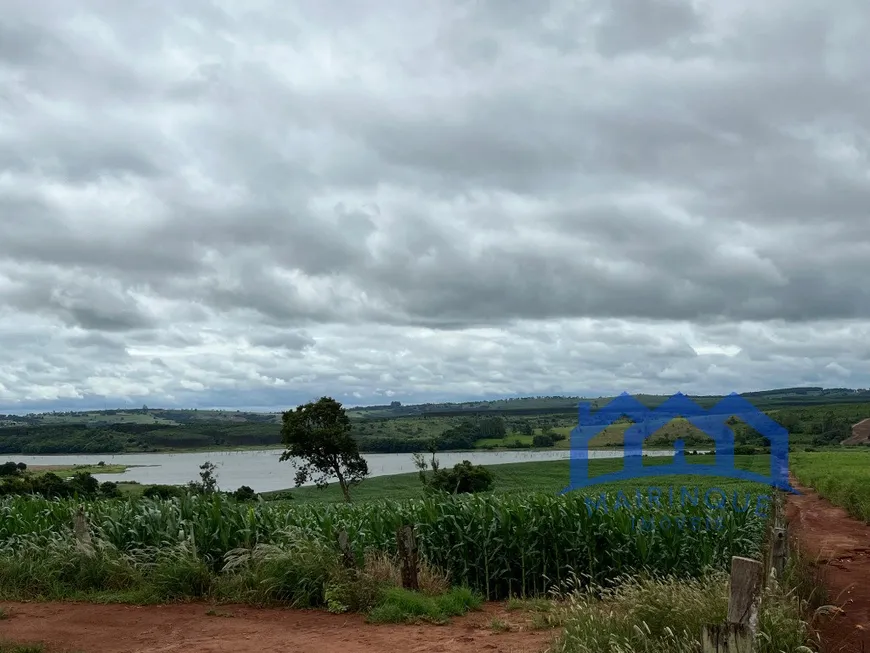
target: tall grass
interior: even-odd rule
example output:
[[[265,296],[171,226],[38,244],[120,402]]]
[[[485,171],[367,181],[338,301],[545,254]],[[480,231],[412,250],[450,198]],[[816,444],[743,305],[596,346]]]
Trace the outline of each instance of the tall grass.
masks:
[[[590,587],[570,595],[557,618],[566,630],[552,649],[553,653],[697,653],[701,647],[700,636],[704,625],[724,622],[727,612],[729,585],[728,575],[723,572],[714,572],[696,579],[625,577],[608,587]],[[767,589],[762,599],[755,645],[756,653],[813,653],[806,645],[812,640],[810,627],[804,617],[806,611],[800,597],[793,591],[773,585]]]

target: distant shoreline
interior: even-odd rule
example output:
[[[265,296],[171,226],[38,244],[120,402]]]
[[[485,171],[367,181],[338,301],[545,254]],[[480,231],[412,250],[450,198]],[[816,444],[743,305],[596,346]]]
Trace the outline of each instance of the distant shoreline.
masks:
[[[163,455],[201,453],[225,453],[255,451],[278,451],[286,449],[283,445],[250,445],[237,447],[176,448],[160,449],[149,451],[127,451],[94,453],[86,452],[40,453],[21,452],[0,454],[0,461],[3,457],[18,456],[39,457],[92,456],[96,458],[118,456]],[[475,448],[440,450],[435,455],[447,453],[480,453],[570,451],[567,447],[505,447],[503,448]],[[415,453],[430,454],[425,450],[417,452],[395,452],[361,451],[361,455],[411,455]],[[603,451],[624,449],[621,445],[591,446],[589,450]],[[666,451],[672,449],[666,446],[645,448],[649,451]]]

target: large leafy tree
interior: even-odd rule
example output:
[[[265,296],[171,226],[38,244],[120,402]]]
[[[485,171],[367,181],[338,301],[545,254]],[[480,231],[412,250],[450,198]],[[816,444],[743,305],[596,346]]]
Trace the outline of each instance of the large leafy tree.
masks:
[[[323,397],[317,401],[305,404],[283,414],[282,441],[286,449],[279,460],[283,461],[292,459],[297,470],[295,480],[296,488],[311,480],[320,488],[326,488],[332,478],[336,478],[346,501],[350,501],[350,488],[363,480],[369,473],[367,463],[360,455],[356,441],[352,438],[350,420],[339,402],[330,397]]]

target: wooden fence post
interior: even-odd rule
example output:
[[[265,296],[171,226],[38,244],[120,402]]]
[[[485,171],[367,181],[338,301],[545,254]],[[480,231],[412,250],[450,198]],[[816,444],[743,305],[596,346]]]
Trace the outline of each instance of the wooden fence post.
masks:
[[[87,518],[84,511],[84,508],[80,506],[75,515],[74,514],[73,525],[76,549],[85,555],[91,557],[95,556],[95,550],[92,544],[92,538]]]
[[[396,537],[401,565],[402,586],[406,589],[413,590],[419,590],[418,573],[418,554],[416,541],[414,533],[413,526],[405,525],[397,530]]]
[[[776,579],[776,583],[781,581],[788,558],[788,529],[785,514],[785,493],[780,490],[775,490],[772,496],[771,511],[767,526],[764,551],[764,571],[763,584],[765,588],[772,579]]]
[[[349,537],[347,531],[340,531],[337,536],[339,548],[341,552],[344,565],[348,568],[356,568],[356,556],[349,542]]]
[[[754,649],[754,638],[757,625],[764,566],[760,561],[736,556],[732,558],[730,581],[730,591],[726,623],[704,626],[701,639],[703,653],[752,653]]]
[[[771,566],[776,572],[777,581],[781,581],[788,558],[788,527],[785,512],[786,493],[783,491],[777,491],[777,502],[779,506],[772,536],[772,547]]]
[[[784,527],[774,529],[772,537],[771,548],[771,569],[775,571],[777,582],[781,582],[782,578],[788,558],[788,546],[787,529]]]
[[[91,543],[91,536],[86,517],[83,507],[79,507],[78,511],[74,517],[74,533],[77,541],[80,545],[89,546]]]

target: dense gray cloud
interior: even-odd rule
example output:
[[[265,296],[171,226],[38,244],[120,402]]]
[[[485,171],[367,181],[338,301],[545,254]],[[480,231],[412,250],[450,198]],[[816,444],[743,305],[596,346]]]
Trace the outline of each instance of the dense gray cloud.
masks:
[[[870,386],[870,242],[868,154],[870,131],[870,63],[860,39],[870,26],[870,8],[857,0],[821,1],[604,0],[539,2],[482,0],[314,2],[222,1],[174,4],[8,0],[0,21],[0,409],[135,403],[279,407],[327,392],[350,403],[455,399],[465,397],[641,391],[722,392],[787,385]]]

